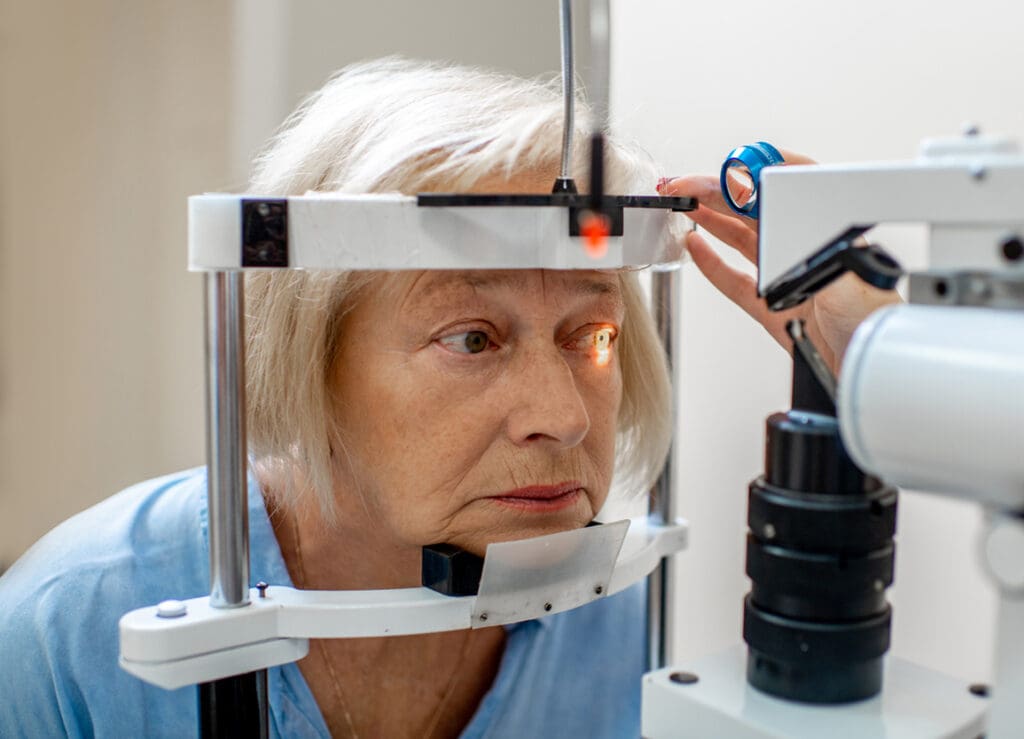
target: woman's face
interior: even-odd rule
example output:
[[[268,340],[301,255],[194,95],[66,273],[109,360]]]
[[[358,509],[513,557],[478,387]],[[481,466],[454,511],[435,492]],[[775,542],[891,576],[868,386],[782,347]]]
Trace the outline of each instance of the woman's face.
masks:
[[[432,271],[386,276],[346,316],[331,379],[345,453],[337,453],[340,517],[358,509],[371,516],[381,535],[408,547],[447,542],[481,555],[489,542],[525,538],[586,525],[606,500],[613,468],[616,426],[623,382],[614,344],[625,316],[618,275],[596,271],[497,270],[493,271]]]

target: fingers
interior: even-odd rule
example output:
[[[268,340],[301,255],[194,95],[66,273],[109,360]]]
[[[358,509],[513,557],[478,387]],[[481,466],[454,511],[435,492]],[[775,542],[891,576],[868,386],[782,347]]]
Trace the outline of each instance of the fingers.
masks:
[[[724,199],[719,178],[705,175],[690,175],[663,179],[658,184],[658,192],[664,196],[692,197],[698,199],[699,207],[688,215],[692,220],[720,240],[736,249],[750,262],[757,263],[757,229],[756,220],[735,214]],[[780,150],[787,164],[814,164],[813,160],[804,155],[787,150]]]
[[[700,204],[698,209],[687,214],[690,219],[721,241],[734,248],[753,264],[757,263],[758,243],[757,233],[748,226],[744,219],[737,216],[723,215]]]
[[[719,177],[704,175],[690,175],[674,178],[666,178],[658,183],[658,192],[664,196],[695,197],[699,202],[724,215],[731,216],[735,214],[725,201],[721,189]],[[786,165],[803,164],[816,164],[814,160],[804,155],[787,150],[779,150],[783,156]],[[753,230],[755,222],[751,219],[746,219]]]
[[[783,157],[785,165],[816,164],[817,162],[813,159],[805,155],[801,154],[785,149],[777,149]]]
[[[700,204],[725,215],[730,215],[734,213],[726,203],[721,192],[719,178],[705,175],[689,175],[665,180],[659,184],[658,191],[662,196],[692,197],[697,199]]]
[[[687,235],[686,246],[696,266],[714,287],[753,318],[767,327],[768,312],[766,304],[758,297],[755,280],[748,275],[727,265],[723,260],[700,234],[692,232]]]

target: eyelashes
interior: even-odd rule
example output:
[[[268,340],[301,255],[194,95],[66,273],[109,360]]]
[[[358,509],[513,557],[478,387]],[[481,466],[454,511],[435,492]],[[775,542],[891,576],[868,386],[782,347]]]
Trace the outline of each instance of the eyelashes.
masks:
[[[619,334],[619,328],[606,324],[589,324],[573,332],[567,340],[562,343],[563,348],[580,353],[591,359],[599,366],[607,365],[611,358],[613,346]],[[436,343],[446,350],[456,354],[467,355],[476,355],[499,349],[501,345],[488,330],[476,329],[448,334],[435,339]]]
[[[450,351],[461,354],[479,354],[491,348],[496,348],[496,344],[491,339],[486,331],[478,330],[473,330],[440,337],[437,341],[441,346]]]

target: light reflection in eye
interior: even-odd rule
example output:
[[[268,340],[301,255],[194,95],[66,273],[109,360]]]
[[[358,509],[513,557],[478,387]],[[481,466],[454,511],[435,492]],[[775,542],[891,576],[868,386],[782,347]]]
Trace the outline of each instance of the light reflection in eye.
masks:
[[[610,328],[597,329],[593,334],[593,340],[594,358],[595,364],[599,367],[604,367],[610,362],[611,358],[612,341],[614,338],[614,330]]]

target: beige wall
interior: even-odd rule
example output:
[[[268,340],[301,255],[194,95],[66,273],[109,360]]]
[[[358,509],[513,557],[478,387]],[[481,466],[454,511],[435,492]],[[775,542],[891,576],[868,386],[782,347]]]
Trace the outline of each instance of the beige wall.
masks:
[[[276,0],[117,2],[113,0],[0,0],[0,381],[0,568],[56,523],[133,482],[204,461],[201,277],[185,272],[185,197],[198,192],[242,188],[250,155],[298,101],[337,68],[357,59],[394,53],[493,66],[525,74],[558,73],[558,38],[556,0],[520,3],[455,1],[352,3],[323,0],[289,3]]]
[[[226,5],[206,2],[136,3],[97,0],[89,2],[5,2],[0,28],[0,97],[3,101],[0,137],[0,425],[0,560],[10,561],[56,522],[138,479],[202,462],[201,308],[201,279],[184,271],[185,196],[221,184],[226,180],[228,66],[222,42],[229,29]]]

